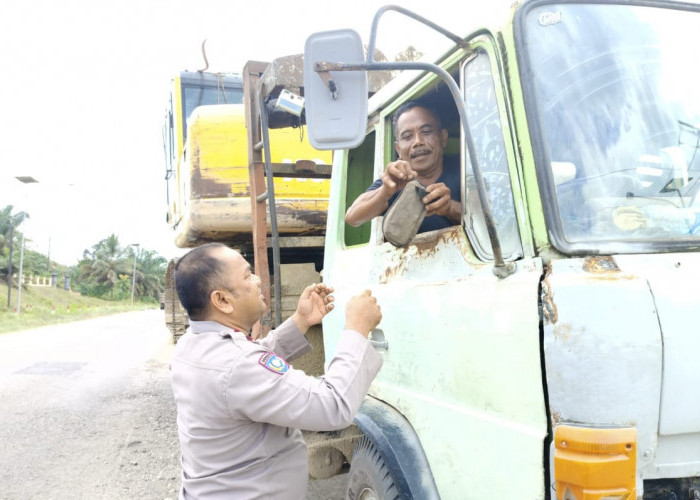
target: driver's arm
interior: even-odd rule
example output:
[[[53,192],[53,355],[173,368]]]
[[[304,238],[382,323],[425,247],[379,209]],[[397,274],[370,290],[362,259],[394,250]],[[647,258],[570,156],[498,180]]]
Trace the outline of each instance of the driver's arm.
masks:
[[[345,216],[345,220],[350,226],[357,227],[379,215],[386,211],[391,194],[387,196],[387,192],[380,188],[370,191],[364,193],[359,196],[348,209]]]

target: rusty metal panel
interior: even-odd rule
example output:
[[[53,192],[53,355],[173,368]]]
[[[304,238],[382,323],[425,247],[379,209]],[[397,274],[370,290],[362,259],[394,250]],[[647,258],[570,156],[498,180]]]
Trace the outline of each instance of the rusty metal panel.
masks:
[[[694,395],[700,385],[700,373],[697,369],[697,355],[700,345],[694,326],[700,305],[700,254],[680,254],[634,255],[604,256],[553,261],[542,284],[543,324],[545,362],[552,425],[567,422],[597,426],[634,426],[638,435],[637,480],[665,477],[686,477],[700,474],[700,399]]]
[[[298,94],[303,86],[303,54],[299,54],[281,57],[274,59],[267,67],[260,78],[260,87],[264,97],[278,93],[283,88]]]
[[[244,92],[245,118],[247,133],[247,144],[250,187],[250,201],[252,225],[252,235],[254,259],[254,271],[261,281],[261,287],[267,306],[266,312],[258,323],[253,328],[253,336],[257,338],[266,335],[270,328],[270,277],[268,263],[266,237],[267,233],[266,214],[267,202],[260,196],[265,193],[266,189],[263,173],[259,163],[262,159],[262,153],[254,146],[261,141],[260,122],[256,90],[260,76],[268,64],[263,62],[255,61],[248,61],[243,70]]]
[[[584,422],[595,425],[642,425],[639,434],[640,446],[653,444],[658,417],[662,360],[662,342],[654,302],[647,283],[643,277],[621,271],[610,257],[590,259],[573,259],[553,261],[542,285],[544,348],[550,407],[553,425],[562,421],[573,422]]]

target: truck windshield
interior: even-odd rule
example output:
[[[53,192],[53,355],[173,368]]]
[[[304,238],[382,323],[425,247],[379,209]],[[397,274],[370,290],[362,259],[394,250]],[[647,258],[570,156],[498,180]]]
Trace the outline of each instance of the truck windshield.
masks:
[[[184,102],[185,118],[189,118],[196,107],[204,105],[229,104],[239,104],[243,102],[243,91],[239,84],[238,86],[226,85],[222,82],[219,87],[213,86],[196,85],[183,83],[183,98]]]
[[[697,247],[700,234],[700,73],[696,52],[700,42],[700,17],[696,12],[644,6],[567,3],[542,5],[531,9],[525,17],[522,33],[525,39],[534,100],[537,119],[529,121],[541,125],[540,156],[540,178],[550,183],[549,198],[545,203],[553,213],[548,219],[564,245],[571,249],[606,249],[606,244],[632,243],[628,251],[643,250],[645,244],[672,248]]]

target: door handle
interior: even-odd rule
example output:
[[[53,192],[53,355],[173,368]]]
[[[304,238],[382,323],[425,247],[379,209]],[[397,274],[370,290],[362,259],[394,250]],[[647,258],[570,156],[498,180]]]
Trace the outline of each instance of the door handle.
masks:
[[[389,345],[385,338],[384,333],[382,329],[375,329],[370,332],[369,339],[370,344],[375,350],[380,351],[384,351],[388,350]]]

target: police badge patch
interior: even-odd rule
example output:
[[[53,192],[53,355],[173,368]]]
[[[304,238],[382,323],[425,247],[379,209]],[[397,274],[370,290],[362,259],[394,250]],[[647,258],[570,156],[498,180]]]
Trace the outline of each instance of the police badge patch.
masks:
[[[263,354],[259,360],[259,364],[271,371],[278,374],[282,374],[289,370],[289,364],[282,358],[278,356],[272,352],[267,352]]]

